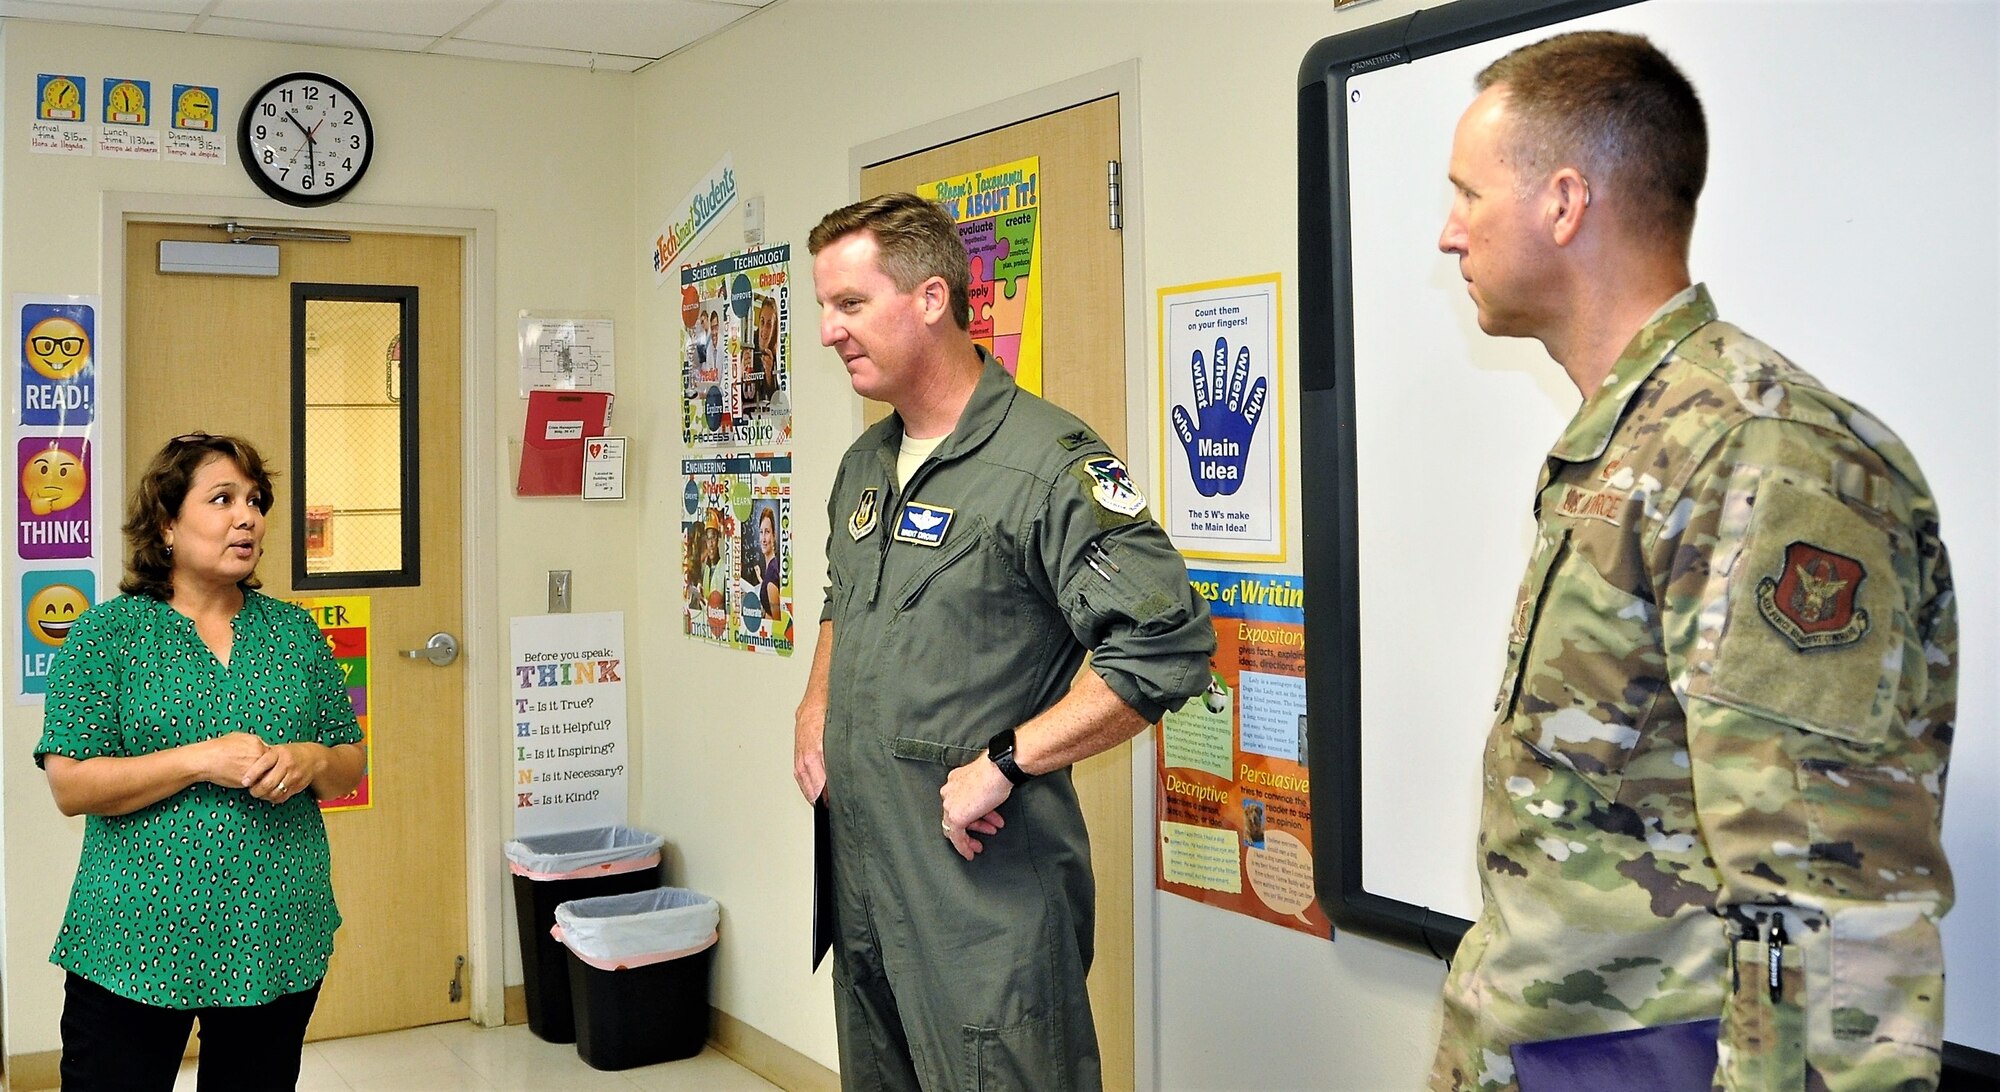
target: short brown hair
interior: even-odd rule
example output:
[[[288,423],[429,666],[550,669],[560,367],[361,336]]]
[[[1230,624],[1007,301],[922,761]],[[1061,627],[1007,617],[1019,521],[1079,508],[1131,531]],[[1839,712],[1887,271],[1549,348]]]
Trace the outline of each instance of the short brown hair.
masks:
[[[173,438],[149,462],[129,500],[123,528],[129,549],[128,572],[119,589],[129,594],[143,594],[165,602],[173,597],[172,554],[164,539],[163,526],[178,517],[198,469],[217,458],[231,460],[248,476],[256,492],[255,506],[267,515],[273,502],[271,478],[258,451],[247,441],[234,437],[195,432]],[[238,584],[246,590],[261,586],[254,571]]]
[[[969,329],[969,260],[953,219],[941,205],[905,191],[866,199],[826,214],[808,237],[808,251],[815,255],[840,238],[863,231],[872,233],[880,249],[879,265],[900,292],[910,292],[932,276],[941,277],[949,287],[952,315],[961,330]]]
[[[1501,86],[1513,125],[1512,148],[1537,174],[1574,163],[1628,199],[1641,225],[1667,232],[1685,247],[1691,236],[1697,202],[1704,185],[1708,151],[1705,117],[1698,96],[1684,74],[1644,36],[1604,31],[1566,33],[1516,49],[1481,71],[1474,82],[1479,91]]]

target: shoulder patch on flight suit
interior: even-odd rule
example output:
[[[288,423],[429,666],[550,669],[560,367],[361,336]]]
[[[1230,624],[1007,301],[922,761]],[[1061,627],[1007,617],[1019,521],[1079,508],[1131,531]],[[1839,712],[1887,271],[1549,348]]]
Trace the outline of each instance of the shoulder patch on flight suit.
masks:
[[[1066,434],[1058,439],[1058,443],[1065,451],[1074,451],[1095,441],[1094,435],[1087,430],[1079,429]]]
[[[1864,637],[1869,627],[1868,612],[1855,606],[1860,586],[1867,574],[1861,562],[1802,541],[1793,541],[1787,546],[1778,576],[1765,576],[1758,585],[1758,606],[1763,617],[1800,651],[1852,644]]]
[[[1081,465],[1091,481],[1093,499],[1107,511],[1126,516],[1136,516],[1146,509],[1146,500],[1121,462],[1111,455],[1086,459]]]
[[[879,487],[869,487],[862,490],[856,506],[848,521],[848,529],[851,539],[858,541],[874,529],[878,521],[878,509]]]

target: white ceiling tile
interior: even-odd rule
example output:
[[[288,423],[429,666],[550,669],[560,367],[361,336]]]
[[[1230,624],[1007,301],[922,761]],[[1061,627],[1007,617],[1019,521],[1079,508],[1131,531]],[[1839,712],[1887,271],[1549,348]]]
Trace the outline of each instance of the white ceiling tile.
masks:
[[[0,0],[0,16],[171,31],[194,31],[248,39],[405,51],[433,51],[459,56],[632,71],[703,38],[777,0],[82,0]]]
[[[398,51],[423,51],[433,42],[432,37],[269,23],[243,20],[211,18],[203,21],[198,29],[203,33],[259,40],[352,48],[367,48]]]
[[[436,54],[504,61],[561,65],[576,67],[595,67],[599,70],[627,72],[634,71],[652,62],[653,58],[627,56],[615,54],[594,54],[589,52],[544,47],[507,45],[456,39],[449,39],[437,44],[431,51]]]
[[[266,23],[422,35],[434,38],[449,33],[488,5],[484,0],[283,0],[218,0],[211,13],[214,18],[256,21]]]
[[[93,6],[32,0],[0,0],[0,17],[8,17],[156,30],[181,31],[189,29],[196,19],[196,14],[171,9],[164,4],[150,5],[160,10],[148,10],[131,7]]]
[[[747,12],[744,8],[695,0],[504,0],[475,19],[457,35],[458,39],[516,45],[555,45],[574,50],[659,58],[717,31]]]

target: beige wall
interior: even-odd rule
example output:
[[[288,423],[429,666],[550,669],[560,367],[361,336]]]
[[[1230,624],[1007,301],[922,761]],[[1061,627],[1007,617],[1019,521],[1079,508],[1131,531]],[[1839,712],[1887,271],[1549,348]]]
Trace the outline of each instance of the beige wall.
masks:
[[[381,150],[357,201],[496,210],[499,272],[493,285],[488,357],[502,370],[490,409],[500,430],[485,455],[499,479],[495,618],[541,611],[546,568],[576,569],[577,609],[627,611],[636,774],[634,822],[668,835],[673,880],[717,897],[725,912],[714,1002],[740,1020],[830,1067],[836,1062],[828,977],[806,973],[810,862],[808,814],[789,778],[791,712],[811,658],[810,627],[798,655],[782,660],[704,648],[677,636],[678,538],[677,297],[654,285],[643,244],[688,188],[724,153],[733,154],[741,195],[766,198],[766,239],[795,245],[794,275],[810,285],[804,235],[821,214],[851,197],[850,150],[1091,73],[1136,62],[1136,91],[1123,106],[1139,155],[1127,168],[1141,335],[1129,346],[1133,421],[1151,432],[1152,294],[1160,286],[1279,270],[1288,289],[1286,359],[1295,354],[1294,75],[1305,50],[1323,36],[1412,10],[1417,0],[1382,0],[1337,14],[1326,0],[1170,2],[960,3],[782,0],[707,41],[633,76],[8,22],[4,31],[5,103],[27,102],[37,70],[218,82],[235,102],[280,70],[321,67],[371,99]],[[1140,981],[1142,1084],[1175,1089],[1251,1087],[1408,1088],[1421,1084],[1434,1027],[1438,964],[1358,937],[1329,943],[1150,892],[1150,863],[1142,871]],[[512,500],[507,436],[518,437],[522,412],[511,383],[515,311],[580,307],[615,313],[623,365],[617,427],[635,438],[627,502],[600,506]],[[99,292],[99,194],[113,190],[254,196],[239,170],[26,155],[18,105],[0,114],[0,292]],[[0,709],[1,967],[7,1054],[55,1049],[59,975],[44,962],[73,869],[81,823],[58,818],[27,755],[40,725],[33,707]],[[801,613],[815,616],[831,470],[858,421],[843,375],[817,343],[811,307],[799,307],[794,345],[796,567]],[[732,212],[695,251],[704,257],[741,244],[741,214]],[[1128,460],[1149,480],[1158,454],[1136,437]],[[1296,572],[1298,521],[1294,443],[1289,521]],[[487,806],[504,807],[507,787],[496,768]],[[484,676],[499,693],[505,675],[488,664]]]
[[[215,197],[251,203],[263,217],[312,216],[261,198],[237,164],[233,136],[237,105],[270,76],[298,68],[333,73],[369,102],[380,146],[365,182],[340,213],[366,216],[365,206],[490,210],[496,223],[497,275],[468,267],[467,288],[494,318],[469,346],[468,358],[500,371],[486,413],[498,430],[466,477],[482,471],[500,483],[482,548],[499,577],[481,593],[503,657],[507,616],[543,611],[547,568],[573,569],[577,611],[619,609],[634,601],[638,503],[600,505],[512,499],[509,434],[518,441],[524,410],[514,388],[515,313],[523,308],[605,310],[628,326],[632,281],[631,75],[390,53],[252,43],[222,37],[105,30],[8,20],[0,34],[4,57],[4,156],[0,156],[0,293],[105,293],[115,291],[118,271],[102,269],[100,236],[105,193],[173,194],[212,208]],[[4,1049],[10,1056],[56,1049],[61,973],[46,962],[74,869],[83,823],[59,817],[29,756],[40,731],[39,707],[0,705],[0,802],[4,932],[0,934],[0,987],[4,987]],[[23,129],[40,70],[102,75],[149,77],[160,94],[175,80],[221,87],[232,162],[224,167],[27,154]],[[469,665],[493,695],[505,694],[506,672],[492,657]],[[495,766],[485,784],[488,812],[505,805],[505,774]],[[481,867],[502,869],[497,839]],[[642,379],[628,387],[635,403],[646,398]],[[106,579],[115,583],[119,560],[109,558]],[[123,483],[106,492],[115,513]]]

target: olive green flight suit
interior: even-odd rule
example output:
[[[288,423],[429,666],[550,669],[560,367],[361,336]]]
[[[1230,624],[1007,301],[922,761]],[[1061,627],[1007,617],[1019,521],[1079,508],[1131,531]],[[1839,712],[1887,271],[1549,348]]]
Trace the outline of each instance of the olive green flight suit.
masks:
[[[895,415],[867,430],[843,457],[829,504],[829,586],[822,615],[835,629],[824,742],[838,916],[834,974],[843,1084],[852,1089],[1097,1089],[1102,1079],[1084,979],[1093,955],[1094,891],[1086,833],[1068,768],[1018,786],[1000,809],[1006,825],[972,862],[960,858],[940,830],[940,788],[951,770],[979,757],[992,735],[1030,720],[1064,696],[1085,659],[1119,696],[1150,720],[1205,688],[1214,638],[1205,603],[1190,588],[1184,564],[1111,453],[1078,418],[1020,389],[989,356],[956,429],[900,490],[894,477],[902,425]]]

